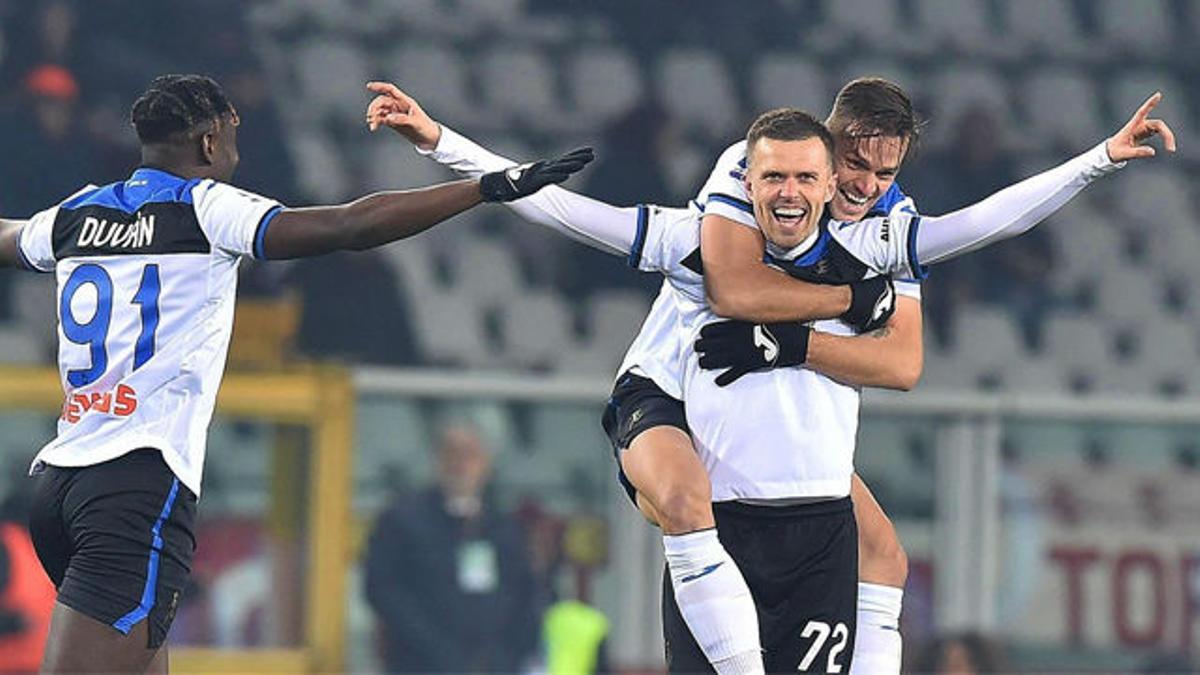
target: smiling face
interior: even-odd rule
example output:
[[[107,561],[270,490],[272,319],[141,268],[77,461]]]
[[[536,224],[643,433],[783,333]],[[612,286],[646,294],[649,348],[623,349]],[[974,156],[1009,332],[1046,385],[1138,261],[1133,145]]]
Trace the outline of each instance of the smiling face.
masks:
[[[857,221],[863,219],[877,201],[893,184],[908,147],[908,141],[897,136],[853,136],[846,134],[835,134],[835,167],[838,187],[830,204],[830,211],[833,218],[844,221]]]
[[[746,187],[752,203],[756,220],[768,240],[780,247],[790,249],[800,244],[814,231],[826,204],[834,196],[835,184],[830,155],[824,142],[816,136],[797,140],[783,140],[759,137],[747,150],[748,166],[746,176]]]

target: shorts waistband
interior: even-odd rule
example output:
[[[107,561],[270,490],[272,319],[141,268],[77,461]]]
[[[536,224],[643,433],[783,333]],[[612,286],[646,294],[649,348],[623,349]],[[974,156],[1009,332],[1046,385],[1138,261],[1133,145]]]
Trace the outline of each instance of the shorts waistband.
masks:
[[[852,500],[849,496],[838,498],[808,503],[790,504],[771,506],[760,504],[752,504],[736,501],[729,501],[717,502],[713,504],[714,512],[726,516],[760,519],[767,518],[790,518],[811,517],[829,515],[853,510]]]

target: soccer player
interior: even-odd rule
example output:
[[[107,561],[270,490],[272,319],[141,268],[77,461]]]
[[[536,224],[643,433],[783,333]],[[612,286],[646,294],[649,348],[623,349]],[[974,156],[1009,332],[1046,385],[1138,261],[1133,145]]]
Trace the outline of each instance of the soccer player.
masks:
[[[133,105],[131,117],[141,143],[142,163],[127,180],[100,187],[89,186],[26,221],[0,221],[0,263],[57,275],[60,328],[59,367],[66,396],[56,438],[39,450],[31,469],[38,481],[31,531],[41,563],[59,590],[42,667],[46,672],[166,672],[168,651],[162,646],[190,568],[194,545],[193,521],[200,488],[206,438],[231,334],[238,263],[242,258],[283,259],[376,247],[413,235],[483,201],[511,200],[564,180],[591,160],[590,148],[504,172],[411,191],[375,193],[343,205],[295,208],[227,185],[238,163],[236,110],[215,80],[195,74],[158,76]]]
[[[843,223],[835,227],[815,227],[824,199],[780,199],[755,201],[754,208],[758,223],[768,230],[768,239],[774,244],[777,264],[792,274],[822,281],[855,281],[872,272],[870,262],[885,269],[904,261],[900,269],[909,275],[920,269],[917,259],[941,260],[1027,229],[1055,209],[1092,179],[1111,169],[1109,158],[1098,149],[1058,168],[1013,187],[974,207],[946,217],[931,219],[917,231],[920,219],[911,214],[901,217],[871,219],[871,227],[856,230]],[[675,302],[683,306],[705,302],[702,291],[697,298],[695,281],[703,281],[698,273],[702,270],[708,276],[707,259],[700,265],[699,232],[693,229],[697,215],[657,209],[651,214],[644,210],[618,209],[558,190],[512,205],[522,215],[591,241],[603,248],[630,253],[634,262],[646,260],[649,251],[672,237],[660,233],[678,225],[681,239],[670,244],[666,256],[659,249],[657,259],[673,269],[667,272]],[[839,478],[824,481],[798,480],[789,485],[773,472],[787,477],[789,452],[783,458],[771,458],[767,451],[745,449],[740,453],[721,453],[722,444],[732,447],[738,434],[725,434],[726,418],[738,402],[726,399],[719,405],[714,405],[707,416],[714,425],[706,435],[712,443],[697,433],[697,440],[715,484],[721,469],[727,470],[720,488],[728,494],[714,494],[719,501],[750,498],[776,499],[778,495],[754,494],[781,488],[803,499],[821,497],[820,491],[840,491]],[[416,104],[388,85],[375,89],[387,95],[372,103],[371,123],[393,126],[419,145],[434,149],[433,157],[462,171],[476,172],[482,168],[504,166],[507,160],[495,156],[429,121]],[[794,416],[816,401],[821,412],[830,416],[834,424],[825,423],[823,430],[830,432],[832,459],[821,457],[825,454],[813,446],[821,444],[812,438],[802,438],[807,432],[793,424],[784,427],[797,437],[798,447],[809,449],[808,453],[799,453],[819,468],[823,461],[835,468],[825,467],[829,475],[840,476],[839,458],[843,453],[847,459],[844,469],[849,469],[847,448],[852,449],[857,406],[857,392],[826,378],[821,378],[832,393],[818,389],[809,395],[782,396],[790,388],[776,387],[768,398],[774,402],[781,396],[793,405],[788,408]],[[764,637],[774,633],[774,639],[769,641],[767,654],[776,656],[773,667],[815,667],[819,655],[827,657],[832,666],[844,654],[853,617],[851,613],[851,622],[839,621],[835,623],[815,621],[811,627],[806,624],[791,624],[792,630],[777,630],[787,622],[773,621],[774,626],[763,628]],[[758,360],[747,363],[733,362],[734,371],[718,376],[712,384],[729,384],[743,369],[773,365],[762,357],[764,347],[778,357],[774,365],[797,364],[805,362],[805,348],[798,343],[823,334],[798,325],[785,342],[760,329],[719,324],[717,334],[706,333],[707,349],[735,353],[746,344]],[[1119,142],[1122,138],[1142,140],[1144,135],[1162,132],[1168,137],[1168,148],[1174,147],[1168,130],[1160,121],[1144,119],[1157,98],[1148,102],[1129,125],[1107,144],[1114,160],[1128,151],[1131,157],[1152,153],[1148,147],[1130,151]],[[785,250],[804,240],[795,238],[798,231],[815,239],[795,262],[788,263]],[[685,576],[685,584],[709,576],[725,564],[723,560],[691,571]],[[704,656],[694,660],[672,660],[672,669],[691,670],[705,667]],[[643,398],[629,416],[633,421],[646,416],[648,396]],[[806,426],[822,428],[820,415],[812,411],[801,416]],[[799,181],[810,188],[821,183],[814,172],[802,172]],[[797,632],[812,640],[803,656],[796,651]],[[760,184],[769,186],[783,178],[776,172],[765,172]],[[749,467],[738,463],[747,456],[756,457],[765,464],[755,467],[751,458]],[[790,141],[811,140],[816,128],[809,120],[809,136],[784,139]],[[695,405],[690,391],[687,395],[689,418]],[[762,435],[761,417],[752,414],[754,424]],[[827,324],[824,329],[845,333],[845,328]],[[711,392],[702,397],[720,401],[720,392]],[[743,438],[755,438],[753,429],[743,429]],[[766,580],[757,585],[760,593],[773,582]],[[787,511],[773,510],[771,516],[784,516]],[[742,670],[753,670],[753,664],[741,663]],[[789,602],[803,601],[803,597],[791,595]],[[695,329],[701,327],[698,322],[684,321]],[[788,621],[795,621],[790,612],[784,612]],[[756,412],[760,406],[752,405],[744,407]],[[825,199],[832,196],[834,189],[831,185]],[[649,269],[664,269],[651,262]],[[690,273],[693,277],[690,284],[684,281]],[[753,481],[755,470],[763,472]],[[838,615],[846,616],[844,605]],[[848,490],[849,473],[844,479]],[[759,208],[764,202],[771,208]],[[735,422],[730,428],[742,428]],[[761,409],[771,410],[770,403]],[[698,375],[684,379],[697,380]],[[784,642],[793,645],[789,651]],[[826,646],[831,635],[835,638]],[[789,416],[781,412],[781,419]]]

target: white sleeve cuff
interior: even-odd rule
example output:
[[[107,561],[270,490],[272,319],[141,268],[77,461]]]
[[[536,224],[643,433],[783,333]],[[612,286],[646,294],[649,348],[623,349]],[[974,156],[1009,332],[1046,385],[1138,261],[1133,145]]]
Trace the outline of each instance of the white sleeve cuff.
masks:
[[[1090,181],[1115,172],[1125,166],[1127,161],[1113,162],[1109,156],[1107,149],[1107,138],[1096,146],[1078,158],[1085,164],[1084,174]]]
[[[483,173],[502,170],[514,166],[519,163],[491,152],[445,125],[441,125],[441,135],[437,144],[432,150],[425,150],[414,146],[416,152],[452,169],[458,173],[476,177]]]

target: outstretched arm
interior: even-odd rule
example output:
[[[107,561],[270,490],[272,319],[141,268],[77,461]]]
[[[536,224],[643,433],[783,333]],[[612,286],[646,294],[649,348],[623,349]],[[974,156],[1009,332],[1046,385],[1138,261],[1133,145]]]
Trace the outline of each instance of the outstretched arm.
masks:
[[[286,259],[319,255],[339,250],[363,250],[415,235],[440,222],[480,203],[482,199],[478,180],[467,180],[408,191],[376,193],[343,205],[285,209],[272,220],[263,240],[263,252],[268,259]]]
[[[1166,151],[1174,152],[1176,147],[1173,132],[1163,120],[1149,118],[1149,114],[1162,98],[1161,93],[1154,93],[1115,135],[1089,151],[1063,164],[1004,189],[976,204],[943,216],[921,218],[915,238],[915,252],[920,263],[927,264],[948,260],[1002,240],[1022,234],[1055,212],[1093,181],[1118,169],[1127,161],[1155,156],[1154,148],[1144,144],[1152,138],[1161,134]]]
[[[803,320],[843,316],[851,307],[853,295],[849,287],[811,284],[794,280],[762,263],[763,241],[758,232],[729,221],[729,227],[713,227],[708,222],[720,216],[705,216],[701,248],[711,306],[719,315],[762,321],[792,319]],[[404,136],[421,152],[461,174],[471,176],[513,165],[512,161],[486,149],[432,119],[413,98],[391,83],[371,82],[367,87],[378,95],[368,106],[367,121],[372,130],[386,125]],[[595,248],[618,255],[628,255],[638,236],[638,209],[618,207],[552,186],[533,196],[508,204],[522,218],[551,228]],[[874,306],[874,299],[860,292],[858,306]],[[882,293],[882,286],[874,284],[871,288]]]
[[[440,124],[421,108],[417,101],[393,84],[385,82],[370,82],[366,87],[377,95],[368,106],[367,123],[372,132],[381,127],[391,128],[411,142],[418,151],[463,176],[476,177],[490,171],[501,171],[516,165],[515,161],[492,152],[453,130]],[[555,186],[551,186],[533,195],[507,204],[517,215],[533,223],[545,226],[595,248],[619,256],[628,256],[636,238],[638,212],[637,208],[621,208]]]
[[[533,193],[547,185],[562,182],[592,160],[591,149],[581,149],[557,158],[483,174],[478,178],[407,191],[375,193],[343,205],[285,209],[271,220],[263,241],[263,253],[267,258],[278,259],[319,255],[338,250],[361,250],[376,247],[417,234],[483,201],[510,201]]]

